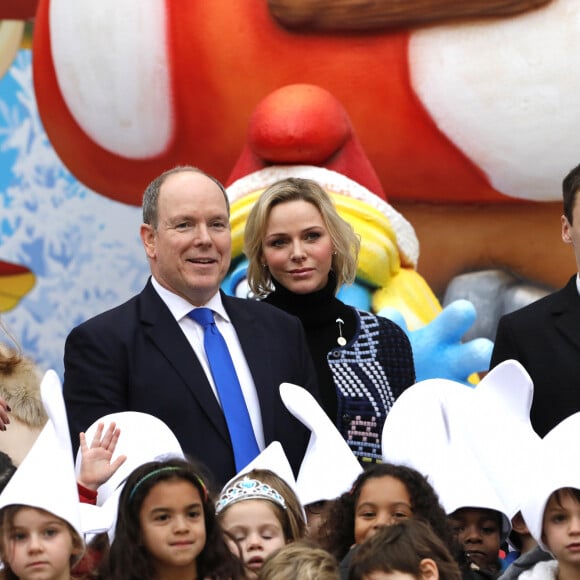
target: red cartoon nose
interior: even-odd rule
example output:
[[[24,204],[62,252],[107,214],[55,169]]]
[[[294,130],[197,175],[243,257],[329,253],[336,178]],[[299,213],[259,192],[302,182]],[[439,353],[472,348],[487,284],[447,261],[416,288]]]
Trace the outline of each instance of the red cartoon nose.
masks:
[[[250,119],[247,142],[228,180],[229,183],[268,166],[277,165],[310,165],[323,167],[345,175],[384,199],[382,186],[354,131],[350,118],[341,103],[329,92],[315,85],[296,84],[286,86],[274,91],[259,103]]]
[[[344,146],[352,136],[352,127],[344,108],[336,98],[327,91],[313,85],[299,84],[284,87],[273,92],[258,105],[250,120],[248,139],[250,148],[268,164],[298,164],[323,165]]]

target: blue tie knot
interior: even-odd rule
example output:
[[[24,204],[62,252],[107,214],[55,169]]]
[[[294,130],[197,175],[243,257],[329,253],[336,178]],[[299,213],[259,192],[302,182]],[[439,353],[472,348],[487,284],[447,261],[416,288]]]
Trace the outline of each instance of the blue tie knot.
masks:
[[[213,312],[211,309],[203,307],[204,308],[197,308],[189,312],[188,316],[192,319],[197,322],[205,328],[214,324],[214,317]]]

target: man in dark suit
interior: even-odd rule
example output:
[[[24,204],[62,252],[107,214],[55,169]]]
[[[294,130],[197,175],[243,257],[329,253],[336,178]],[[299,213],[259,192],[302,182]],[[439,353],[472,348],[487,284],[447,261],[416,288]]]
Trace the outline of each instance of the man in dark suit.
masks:
[[[307,445],[309,433],[285,408],[278,393],[281,382],[300,384],[318,397],[314,368],[299,319],[263,303],[226,296],[218,289],[230,266],[231,240],[228,199],[224,188],[217,180],[193,167],[180,167],[164,173],[148,186],[143,197],[143,223],[140,232],[152,274],[143,291],[124,304],[91,319],[72,330],[66,341],[64,360],[64,394],[73,445],[78,445],[78,434],[104,414],[127,410],[149,413],[163,420],[175,433],[185,453],[207,465],[218,484],[223,484],[236,473],[232,442],[204,345],[204,328],[188,316],[194,307],[207,307],[213,311],[217,326],[225,340],[237,374],[258,448],[262,449],[274,440],[280,441],[296,473]]]
[[[503,316],[499,322],[491,363],[491,368],[507,359],[517,359],[526,369],[534,382],[534,394],[531,412],[531,422],[536,432],[542,436],[566,417],[580,410],[580,277],[575,273],[564,288],[512,313]],[[578,270],[580,272],[580,208],[577,200],[580,189],[580,164],[563,179],[563,214],[561,218],[562,240],[573,247]]]

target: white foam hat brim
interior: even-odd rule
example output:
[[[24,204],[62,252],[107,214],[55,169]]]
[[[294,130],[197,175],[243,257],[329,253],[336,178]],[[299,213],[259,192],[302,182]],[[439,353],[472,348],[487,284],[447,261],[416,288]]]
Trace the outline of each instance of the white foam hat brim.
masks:
[[[297,477],[298,495],[304,506],[317,501],[334,499],[350,489],[353,483],[362,471],[361,465],[336,427],[313,396],[305,388],[289,383],[281,383],[280,388],[280,395],[287,409],[311,431],[309,443]]]
[[[544,513],[549,499],[553,492],[563,488],[571,488],[580,489],[580,447],[576,444],[580,438],[580,411],[565,419],[553,428],[542,440],[539,447],[540,451],[533,460],[527,473],[528,477],[528,482],[525,488],[524,499],[521,511],[530,533],[542,548],[549,551],[542,538],[542,532]]]
[[[43,376],[40,387],[42,401],[48,416],[47,423],[0,496],[0,508],[16,504],[34,507],[50,512],[69,523],[82,538],[82,531],[79,500],[68,424],[60,379],[54,370],[48,370]]]
[[[97,502],[99,506],[104,504],[107,500],[126,479],[133,470],[145,463],[168,457],[179,457],[184,458],[184,454],[177,438],[168,426],[160,419],[150,414],[133,411],[126,411],[106,415],[94,422],[86,431],[87,444],[90,445],[99,424],[103,423],[105,430],[113,421],[121,431],[111,462],[121,455],[126,455],[126,460],[107,482],[100,486],[98,490]],[[76,473],[79,474],[82,458],[80,448],[76,457]]]

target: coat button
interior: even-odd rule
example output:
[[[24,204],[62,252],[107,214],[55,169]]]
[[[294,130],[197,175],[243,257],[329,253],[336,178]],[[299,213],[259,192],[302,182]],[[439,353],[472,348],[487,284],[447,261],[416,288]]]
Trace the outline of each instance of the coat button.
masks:
[[[331,352],[331,356],[336,359],[340,358],[341,354],[339,350],[334,350],[332,351]]]
[[[351,420],[351,416],[347,413],[346,413],[342,415],[342,422],[344,426],[348,426],[350,424]]]

